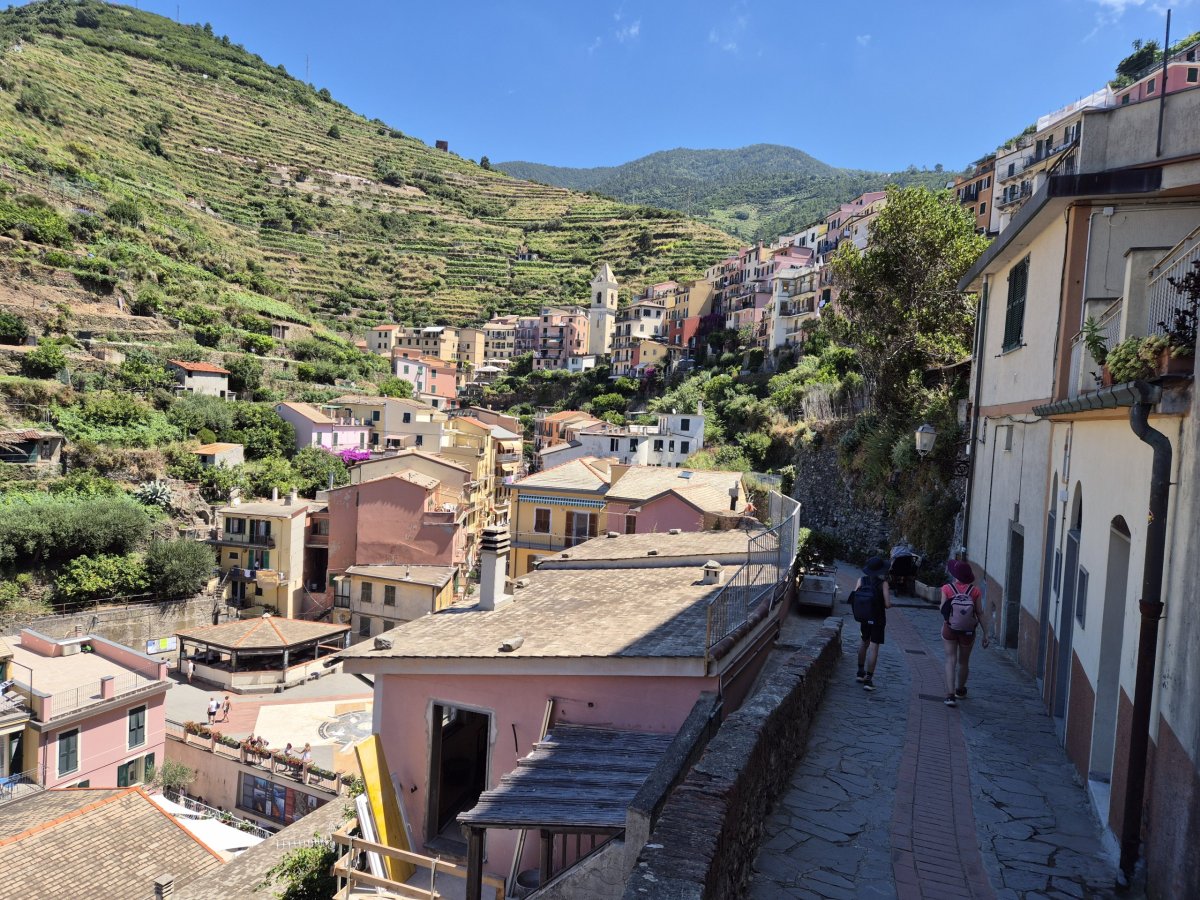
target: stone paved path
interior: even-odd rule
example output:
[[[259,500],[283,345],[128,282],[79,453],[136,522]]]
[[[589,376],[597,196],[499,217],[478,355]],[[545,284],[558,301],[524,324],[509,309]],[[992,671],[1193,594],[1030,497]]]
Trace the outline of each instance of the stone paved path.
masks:
[[[1033,682],[1003,653],[978,647],[973,655],[968,699],[951,709],[942,705],[940,615],[919,601],[901,598],[889,615],[888,636],[876,673],[877,692],[868,694],[854,679],[859,628],[847,615],[842,659],[814,724],[807,751],[766,827],[750,898],[997,898],[1008,899],[1110,897],[1116,868],[1103,854],[1099,825],[1044,712]]]

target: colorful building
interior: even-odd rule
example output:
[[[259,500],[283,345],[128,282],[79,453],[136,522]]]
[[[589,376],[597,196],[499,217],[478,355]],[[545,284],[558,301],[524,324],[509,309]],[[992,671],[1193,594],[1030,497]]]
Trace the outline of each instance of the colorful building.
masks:
[[[371,426],[367,421],[344,415],[335,408],[320,409],[310,403],[284,402],[275,405],[275,413],[294,426],[296,434],[296,448],[301,449],[311,446],[318,447],[334,452],[349,449],[364,449],[368,448]]]
[[[243,503],[235,499],[230,505],[217,509],[217,525],[211,530],[208,542],[216,548],[222,594],[228,605],[248,615],[255,615],[267,610],[288,618],[298,618],[310,603],[306,602],[305,567],[306,525],[311,505],[292,492],[285,499]]]

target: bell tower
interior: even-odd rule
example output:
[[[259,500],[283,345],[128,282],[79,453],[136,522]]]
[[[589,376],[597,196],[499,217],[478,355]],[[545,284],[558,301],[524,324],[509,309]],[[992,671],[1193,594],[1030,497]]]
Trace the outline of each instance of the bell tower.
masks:
[[[606,355],[611,352],[618,305],[618,284],[611,268],[607,263],[603,263],[591,283],[591,293],[588,311],[589,328],[588,343],[588,354]]]

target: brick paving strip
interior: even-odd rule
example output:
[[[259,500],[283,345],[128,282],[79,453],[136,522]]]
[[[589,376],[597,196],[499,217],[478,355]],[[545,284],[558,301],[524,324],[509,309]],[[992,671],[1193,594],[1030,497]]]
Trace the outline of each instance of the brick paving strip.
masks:
[[[957,710],[944,705],[944,668],[941,658],[930,655],[916,629],[901,608],[889,613],[888,632],[907,656],[911,674],[906,735],[901,755],[891,828],[893,874],[898,898],[995,898],[982,862],[973,808],[968,754]]]

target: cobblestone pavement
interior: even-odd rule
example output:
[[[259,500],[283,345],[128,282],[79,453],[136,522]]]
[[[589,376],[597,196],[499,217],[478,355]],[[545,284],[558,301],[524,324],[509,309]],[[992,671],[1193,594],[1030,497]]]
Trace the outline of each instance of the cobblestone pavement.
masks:
[[[1103,854],[1099,825],[1043,709],[1034,684],[1002,651],[975,649],[968,696],[956,709],[943,706],[940,614],[923,602],[900,597],[889,616],[887,637],[876,672],[877,692],[868,694],[854,679],[859,628],[847,615],[842,658],[815,721],[807,751],[766,825],[750,898],[919,898],[993,897],[1007,899],[1110,897],[1116,868]]]

